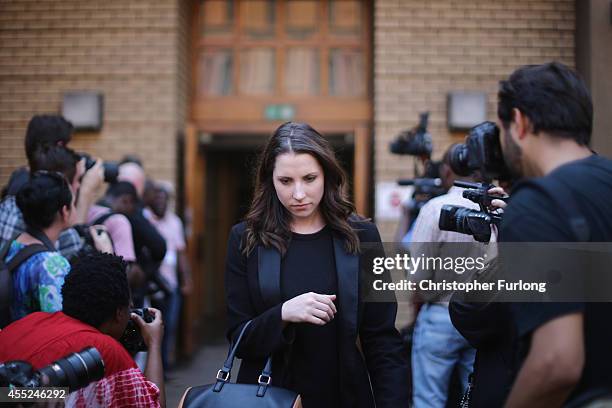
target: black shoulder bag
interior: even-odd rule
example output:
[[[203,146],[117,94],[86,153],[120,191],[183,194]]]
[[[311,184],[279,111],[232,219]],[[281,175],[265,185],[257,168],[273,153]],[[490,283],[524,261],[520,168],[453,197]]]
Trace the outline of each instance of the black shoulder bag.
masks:
[[[230,346],[228,356],[222,367],[217,374],[215,383],[201,386],[191,387],[186,390],[179,404],[179,408],[298,408],[302,407],[300,395],[294,392],[280,387],[271,386],[272,364],[272,356],[268,357],[264,368],[259,376],[257,384],[248,384],[230,383],[231,372],[236,352],[243,336],[251,321],[248,321],[243,327],[235,343]]]

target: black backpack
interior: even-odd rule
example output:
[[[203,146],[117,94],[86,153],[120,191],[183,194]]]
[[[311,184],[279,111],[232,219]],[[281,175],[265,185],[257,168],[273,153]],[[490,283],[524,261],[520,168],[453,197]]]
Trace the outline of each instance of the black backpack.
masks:
[[[8,263],[4,261],[13,240],[8,240],[0,251],[0,330],[12,322],[10,311],[13,295],[13,278],[12,273],[25,261],[35,254],[49,250],[44,244],[31,244],[21,249]]]

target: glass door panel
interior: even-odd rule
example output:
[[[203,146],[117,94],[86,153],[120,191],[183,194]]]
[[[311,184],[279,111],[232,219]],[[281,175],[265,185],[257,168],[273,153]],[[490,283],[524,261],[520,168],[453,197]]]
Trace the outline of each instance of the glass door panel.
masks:
[[[363,55],[360,51],[340,49],[331,49],[329,57],[329,67],[330,71],[329,82],[329,89],[330,95],[337,96],[349,96],[351,97],[364,96],[366,92],[365,76]]]
[[[240,93],[247,95],[273,95],[275,87],[275,50],[272,48],[248,48],[241,51],[240,88]]]
[[[309,48],[295,47],[287,50],[284,75],[284,91],[289,95],[315,95],[319,94],[320,84],[320,60],[317,48]]]
[[[220,49],[216,50],[206,50],[200,57],[198,72],[198,93],[202,95],[211,96],[226,96],[231,94],[233,90],[232,82],[233,62],[233,58],[231,49]]]

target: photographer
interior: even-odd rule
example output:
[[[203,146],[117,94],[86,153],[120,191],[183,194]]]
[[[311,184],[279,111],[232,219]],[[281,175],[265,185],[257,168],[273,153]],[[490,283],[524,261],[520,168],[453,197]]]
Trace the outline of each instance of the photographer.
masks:
[[[118,256],[96,253],[87,253],[77,257],[62,289],[64,311],[55,313],[34,313],[12,324],[0,333],[0,344],[10,344],[12,347],[0,347],[0,361],[25,360],[38,369],[68,354],[92,346],[99,351],[104,362],[104,378],[70,395],[66,401],[66,406],[107,407],[156,407],[165,405],[163,374],[160,351],[163,334],[163,325],[160,311],[149,309],[156,316],[151,323],[146,323],[138,316],[129,312],[129,290],[125,273],[126,265]],[[118,341],[124,332],[130,318],[137,324],[148,349],[147,363],[144,376],[126,350]]]
[[[521,67],[500,84],[498,114],[502,127],[504,160],[515,174],[529,179],[515,188],[500,229],[500,241],[519,242],[612,242],[612,161],[593,154],[589,147],[591,134],[593,109],[590,95],[583,81],[567,67],[557,62],[542,65]],[[609,320],[612,313],[612,303],[530,303],[514,305],[513,312],[519,338],[525,346],[526,355],[507,402],[508,407],[560,406],[565,403],[575,405],[612,403],[612,327]],[[539,177],[537,183],[529,180]],[[545,191],[554,191],[552,197]]]
[[[499,242],[612,242],[612,161],[593,154],[589,147],[592,127],[593,108],[590,95],[583,81],[565,65],[554,63],[520,67],[507,80],[501,82],[498,97],[498,115],[501,126],[503,160],[515,177],[523,179],[514,188],[500,227]],[[575,302],[549,303],[494,303],[478,308],[459,304],[453,307],[453,323],[467,337],[479,341],[476,368],[476,378],[473,399],[481,401],[473,406],[494,406],[506,399],[506,407],[609,406],[612,402],[612,327],[609,320],[612,315],[612,303]],[[499,378],[495,385],[491,378]]]
[[[30,172],[42,170],[63,172],[70,183],[72,192],[76,197],[75,223],[80,224],[85,222],[87,212],[94,201],[96,191],[103,181],[104,177],[104,170],[102,161],[98,160],[89,170],[85,170],[85,160],[69,149],[65,147],[71,138],[73,128],[71,124],[59,115],[36,115],[30,120],[25,139],[25,149]],[[28,169],[22,168],[14,172],[6,189],[6,194],[0,203],[0,245],[4,244],[25,230],[25,225],[21,214],[15,203],[15,195],[27,180],[29,175]],[[68,228],[60,233],[57,245],[59,252],[68,259],[75,255],[82,247],[83,243],[76,229]]]
[[[474,360],[475,351],[453,326],[450,319],[448,308],[449,292],[431,292],[418,294],[425,302],[419,311],[414,332],[412,352],[413,398],[414,408],[427,407],[445,407],[449,396],[449,387],[453,371],[457,366],[461,387],[461,394],[466,389]],[[470,236],[454,232],[440,230],[438,224],[441,208],[445,205],[458,205],[470,208],[478,209],[478,205],[462,197],[463,189],[452,185],[458,177],[452,170],[449,161],[449,153],[454,146],[450,146],[444,155],[440,169],[442,185],[449,193],[431,199],[422,208],[415,222],[410,251],[414,256],[440,257],[453,256],[470,257],[474,258],[482,255],[485,249]],[[455,271],[427,270],[420,268],[414,275],[415,280],[433,280],[438,282],[444,279],[455,280],[458,276]]]

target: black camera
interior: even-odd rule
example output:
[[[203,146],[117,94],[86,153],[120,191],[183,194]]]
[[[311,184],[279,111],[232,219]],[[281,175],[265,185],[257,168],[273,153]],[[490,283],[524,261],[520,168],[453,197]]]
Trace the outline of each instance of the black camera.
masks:
[[[469,176],[478,170],[484,179],[493,180],[491,179],[508,180],[512,177],[504,161],[500,141],[500,131],[494,122],[483,122],[470,130],[465,143],[456,145],[451,149],[449,158],[451,167],[454,173],[461,176]]]
[[[116,182],[118,177],[119,171],[119,167],[118,163],[105,161],[103,165],[104,169],[104,181],[107,183],[112,183]],[[85,153],[79,153],[80,158],[85,160],[85,165],[86,171],[92,168],[95,164],[95,160],[93,160],[89,154]]]
[[[413,196],[413,208],[411,208],[412,212],[415,212],[414,218],[423,206],[432,198],[445,194],[446,190],[444,187],[440,178],[417,178],[413,179],[401,179],[397,180],[397,184],[401,186],[414,186]]]
[[[43,386],[50,387],[68,387],[70,393],[86,386],[90,383],[104,378],[104,363],[100,354],[96,348],[92,347],[88,347],[76,353],[71,354],[54,362],[47,366],[35,371],[30,364],[24,361],[11,361],[0,363],[0,387],[39,387]]]
[[[429,111],[421,114],[419,124],[415,128],[401,132],[394,141],[390,143],[390,152],[394,154],[407,155],[430,158],[433,148],[431,135],[427,131]]]
[[[451,231],[471,235],[479,242],[489,242],[491,235],[491,225],[499,225],[502,219],[500,215],[491,213],[487,208],[493,199],[498,199],[506,201],[507,197],[490,196],[487,191],[494,186],[486,183],[472,183],[460,181],[456,181],[453,185],[467,189],[463,191],[463,197],[477,203],[481,211],[461,206],[451,205],[443,205],[441,211],[438,225],[441,230]]]
[[[134,355],[138,352],[148,350],[138,326],[132,319],[130,319],[123,334],[120,339],[120,342],[130,354]],[[131,309],[130,312],[139,316],[147,323],[153,322],[155,315],[147,308],[140,309]]]
[[[77,224],[72,226],[78,234],[82,241],[82,246],[80,250],[81,253],[94,253],[98,252],[98,251],[95,245],[94,239],[90,230],[90,226],[86,224]],[[99,235],[103,233],[103,229],[96,229],[95,233]],[[112,244],[112,237],[111,242]]]

